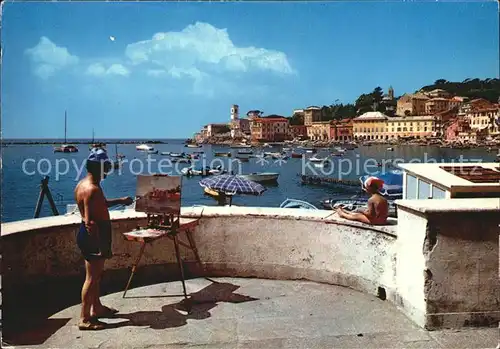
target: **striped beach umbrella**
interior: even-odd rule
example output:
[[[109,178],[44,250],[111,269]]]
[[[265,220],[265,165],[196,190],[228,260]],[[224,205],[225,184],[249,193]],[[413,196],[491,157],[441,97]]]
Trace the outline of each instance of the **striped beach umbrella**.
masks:
[[[218,176],[209,177],[204,179],[199,182],[201,186],[215,191],[224,193],[227,195],[241,194],[256,195],[260,195],[267,189],[260,184],[235,175],[216,175]]]

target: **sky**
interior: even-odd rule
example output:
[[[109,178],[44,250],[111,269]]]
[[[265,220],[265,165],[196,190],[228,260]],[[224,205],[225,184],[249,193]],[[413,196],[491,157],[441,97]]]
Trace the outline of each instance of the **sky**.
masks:
[[[229,121],[231,104],[238,104],[243,115],[249,110],[258,109],[267,114],[291,115],[293,110],[311,105],[329,105],[337,101],[347,103],[379,86],[385,90],[392,85],[397,96],[414,91],[441,78],[451,81],[462,81],[467,78],[493,78],[499,76],[499,19],[497,2],[418,2],[290,2],[167,2],[163,3],[115,2],[50,2],[46,3],[18,2],[4,4],[2,18],[2,52],[1,101],[3,138],[64,138],[64,112],[68,113],[68,138],[91,138],[94,127],[96,138],[189,138],[205,124]]]

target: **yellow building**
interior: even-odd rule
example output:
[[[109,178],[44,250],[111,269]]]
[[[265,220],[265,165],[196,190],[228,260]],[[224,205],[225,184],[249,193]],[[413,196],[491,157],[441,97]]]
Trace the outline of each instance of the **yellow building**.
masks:
[[[314,140],[329,140],[330,136],[330,121],[317,121],[307,126],[307,135],[309,139]]]
[[[388,118],[386,125],[385,139],[395,139],[405,137],[423,138],[436,136],[437,132],[438,133],[436,120],[438,120],[439,116],[409,116],[405,117],[394,117]]]
[[[381,140],[386,139],[386,125],[388,116],[380,112],[367,112],[353,119],[353,135],[355,139],[360,140],[364,139],[369,140]]]

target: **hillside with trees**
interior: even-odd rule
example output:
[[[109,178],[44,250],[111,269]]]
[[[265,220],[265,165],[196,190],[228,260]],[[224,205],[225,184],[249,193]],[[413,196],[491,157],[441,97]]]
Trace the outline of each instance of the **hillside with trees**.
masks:
[[[444,79],[438,79],[432,84],[421,88],[421,91],[430,91],[434,89],[442,89],[448,91],[453,95],[469,97],[470,99],[483,98],[490,101],[490,102],[497,103],[500,96],[500,79],[496,78],[483,80],[479,79],[472,79],[468,78],[461,82],[451,82]]]
[[[468,99],[483,98],[497,104],[500,96],[500,78],[484,79],[466,79],[461,82],[451,82],[443,79],[436,80],[433,84],[425,86],[416,92],[427,92],[436,89],[442,89],[447,91],[453,95],[459,96],[470,97]],[[384,95],[382,87],[375,87],[372,92],[361,94],[356,100],[354,104],[347,104],[339,103],[338,99],[332,105],[321,107],[322,121],[337,120],[356,117],[366,112],[373,111],[377,111],[391,115],[386,109],[386,105],[383,100]],[[302,114],[295,114],[288,118],[291,125],[302,125],[304,121]]]

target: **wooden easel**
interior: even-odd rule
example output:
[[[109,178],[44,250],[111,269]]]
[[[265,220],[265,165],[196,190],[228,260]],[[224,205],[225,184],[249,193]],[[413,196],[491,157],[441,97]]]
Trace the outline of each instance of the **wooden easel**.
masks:
[[[40,215],[40,213],[43,201],[46,195],[53,214],[54,215],[58,217],[59,213],[55,204],[49,188],[48,185],[49,178],[50,177],[46,176],[41,180],[40,188],[40,192],[35,211],[34,218],[38,218]]]
[[[139,263],[143,255],[146,245],[166,236],[173,241],[176,255],[176,260],[179,268],[183,289],[183,294],[186,302],[188,299],[185,283],[185,277],[183,263],[180,255],[179,244],[193,251],[198,264],[202,267],[201,261],[193,238],[191,234],[191,229],[197,222],[197,220],[193,220],[189,223],[185,224],[181,224],[180,217],[176,217],[172,214],[164,214],[160,215],[156,214],[148,214],[147,219],[148,223],[146,229],[153,229],[157,232],[156,236],[133,237],[132,232],[123,234],[128,241],[137,241],[141,243],[139,253],[132,267],[132,271],[126,286],[122,297],[124,298],[128,290]],[[184,231],[188,239],[188,243],[181,241],[177,235]]]

